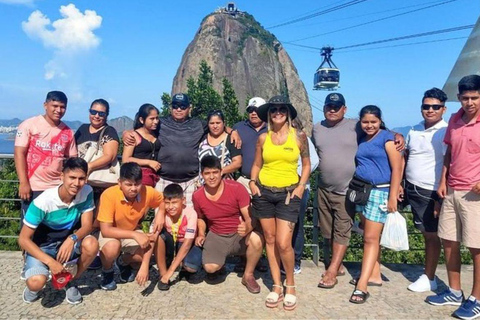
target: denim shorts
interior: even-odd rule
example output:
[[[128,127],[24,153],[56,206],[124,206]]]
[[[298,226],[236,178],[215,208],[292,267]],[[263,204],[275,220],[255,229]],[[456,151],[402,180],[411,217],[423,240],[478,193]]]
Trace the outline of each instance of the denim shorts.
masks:
[[[252,216],[258,219],[275,218],[291,222],[297,223],[300,210],[301,198],[295,196],[291,198],[288,204],[285,204],[288,193],[286,192],[274,192],[262,186],[258,186],[262,196],[256,195],[252,196]]]
[[[183,261],[183,265],[187,267],[196,271],[200,270],[202,266],[202,249],[193,244]],[[168,267],[172,263],[174,256],[174,250],[176,254],[182,246],[183,242],[177,242],[174,249],[174,246],[173,236],[164,229],[163,229],[160,235],[160,237],[164,240],[166,249],[166,262]]]
[[[38,275],[43,275],[47,277],[49,276],[49,267],[39,260],[35,258],[28,253],[26,253],[25,264],[24,270],[26,279]],[[42,251],[50,256],[55,259],[57,255],[59,249],[64,241],[57,241],[44,246],[39,247]],[[81,241],[77,241],[75,245],[71,256],[68,261],[74,260],[80,256]]]

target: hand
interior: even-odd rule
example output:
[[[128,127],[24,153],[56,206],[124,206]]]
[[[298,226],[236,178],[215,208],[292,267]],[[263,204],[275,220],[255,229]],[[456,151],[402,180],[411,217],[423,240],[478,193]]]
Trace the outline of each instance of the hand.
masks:
[[[148,166],[154,170],[155,171],[156,171],[160,170],[161,166],[162,165],[158,162],[154,160],[150,160],[148,164]]]
[[[254,181],[250,181],[249,184],[250,189],[253,197],[255,195],[261,196],[261,195],[260,191],[258,187]]]
[[[437,201],[435,201],[434,204],[434,209],[433,213],[435,218],[439,217],[441,210],[441,203]]]
[[[397,201],[396,197],[389,197],[389,199],[387,205],[387,212],[389,213],[393,213],[397,211]]]
[[[478,194],[480,194],[480,182],[479,182],[473,186],[471,190],[475,193]]]
[[[147,234],[134,231],[135,235],[134,234],[134,239],[139,245],[142,249],[146,249],[148,246],[150,242],[149,236]]]
[[[24,182],[20,182],[19,187],[19,195],[21,199],[21,200],[28,201],[30,200],[32,192],[30,185],[28,181]]]
[[[405,140],[402,134],[396,133],[394,139],[395,139],[394,143],[396,147],[396,150],[400,152],[404,151],[405,147]]]
[[[147,234],[149,238],[149,240],[151,243],[155,243],[157,241],[159,234],[158,232],[153,232],[155,233],[149,233]]]
[[[443,199],[447,196],[447,188],[446,183],[441,180],[438,187],[437,192],[438,196]]]
[[[136,143],[135,134],[133,130],[127,130],[123,132],[122,138],[124,145],[131,146],[135,146]]]
[[[50,268],[51,273],[55,275],[64,271],[64,267],[63,264],[53,259],[46,265]]]
[[[236,130],[232,130],[231,135],[230,133],[231,139],[231,143],[233,143],[235,147],[235,148],[240,149],[242,145],[242,141],[240,137],[240,136]]]
[[[200,235],[196,237],[195,241],[195,245],[199,247],[203,247],[203,245],[205,241],[205,235]]]
[[[158,232],[158,233],[162,231],[164,224],[164,220],[165,218],[159,212],[156,217],[155,217],[153,222],[152,223],[152,232],[154,233]]]
[[[246,236],[251,230],[248,229],[251,229],[244,220],[243,222],[243,220],[241,216],[239,216],[239,223],[237,227],[237,234],[241,236],[242,237]],[[250,226],[251,228],[251,225]]]
[[[398,200],[400,202],[402,202],[404,198],[404,189],[402,185],[399,186],[397,201]]]
[[[72,255],[72,253],[74,249],[75,242],[69,237],[68,236],[62,244],[58,251],[56,259],[59,263],[64,263],[68,261]]]
[[[161,282],[164,283],[169,283],[171,276],[172,278],[173,273],[168,271],[167,272],[167,273],[163,275],[160,279]]]
[[[149,279],[149,272],[148,265],[144,266],[142,265],[138,271],[135,279],[137,283],[141,286],[144,286]]]
[[[92,169],[90,163],[88,163],[87,174],[86,173],[87,178],[92,171]]]
[[[291,195],[291,199],[293,199],[295,195],[296,196],[301,199],[303,198],[303,194],[305,190],[305,186],[300,184],[292,191]]]

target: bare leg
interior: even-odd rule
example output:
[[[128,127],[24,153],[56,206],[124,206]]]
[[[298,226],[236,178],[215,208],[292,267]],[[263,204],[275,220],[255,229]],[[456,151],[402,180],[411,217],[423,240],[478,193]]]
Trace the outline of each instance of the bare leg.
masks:
[[[253,276],[254,271],[257,264],[261,256],[263,247],[263,242],[261,236],[255,232],[252,232],[246,236],[247,249],[246,254],[246,264],[244,273],[244,277]]]
[[[119,240],[114,239],[107,242],[102,248],[100,256],[102,263],[103,269],[106,270],[110,270],[113,266],[113,264],[117,257],[119,256],[121,248],[121,245]]]
[[[81,246],[81,254],[77,264],[77,273],[75,279],[79,277],[88,267],[96,257],[99,248],[98,241],[92,236],[88,236],[83,239]]]
[[[279,294],[282,293],[280,267],[280,256],[276,244],[276,223],[275,218],[268,218],[264,219],[259,219],[264,233],[266,248],[267,258],[269,265],[273,282],[273,284],[277,285],[280,287],[274,286],[271,290]],[[293,273],[293,266],[292,271]]]
[[[461,290],[461,283],[460,274],[461,264],[460,247],[460,243],[443,239],[443,243],[445,255],[449,286],[455,290]]]
[[[429,280],[433,281],[435,276],[436,270],[438,263],[441,251],[441,243],[438,237],[436,232],[424,232],[425,246],[425,273],[429,279]]]
[[[295,285],[293,272],[295,259],[294,255],[294,251],[292,247],[292,239],[295,223],[279,219],[276,219],[277,232],[276,235],[276,245],[285,271],[286,279],[286,286],[293,286]],[[286,292],[288,294],[295,294],[295,287],[287,287]]]
[[[474,281],[471,295],[475,297],[476,299],[480,299],[480,249],[474,248],[469,248],[470,252],[471,253],[474,265]]]

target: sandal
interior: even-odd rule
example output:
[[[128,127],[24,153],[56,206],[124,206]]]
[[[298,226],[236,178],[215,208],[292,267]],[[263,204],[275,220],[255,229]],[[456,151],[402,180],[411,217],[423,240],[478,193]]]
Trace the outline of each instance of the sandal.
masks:
[[[265,303],[266,307],[270,308],[274,308],[277,307],[280,302],[284,300],[284,296],[282,291],[282,293],[278,293],[274,291],[272,291],[267,295]],[[282,289],[283,292],[283,287],[280,285],[273,284],[272,287],[278,287]]]
[[[349,300],[349,302],[356,304],[362,304],[366,302],[370,295],[369,292],[365,292],[360,290],[355,289],[352,294]],[[354,297],[359,298],[361,299],[353,299]]]
[[[380,283],[372,282],[369,281],[367,284],[367,286],[371,286],[380,287],[384,284]],[[356,286],[358,282],[359,279],[351,279],[349,282],[349,284]]]
[[[289,311],[291,311],[295,309],[297,305],[297,299],[296,295],[290,294],[285,294],[285,297],[283,303],[284,310]],[[296,286],[294,285],[285,285],[286,288],[296,288]]]

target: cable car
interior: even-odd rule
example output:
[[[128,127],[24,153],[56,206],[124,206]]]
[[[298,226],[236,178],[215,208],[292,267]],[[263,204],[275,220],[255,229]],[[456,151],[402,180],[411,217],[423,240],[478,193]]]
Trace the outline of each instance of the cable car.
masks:
[[[340,71],[333,62],[331,58],[334,48],[330,47],[323,47],[322,49],[321,56],[323,56],[323,60],[321,64],[316,71],[314,75],[314,90],[335,90],[339,88]]]

